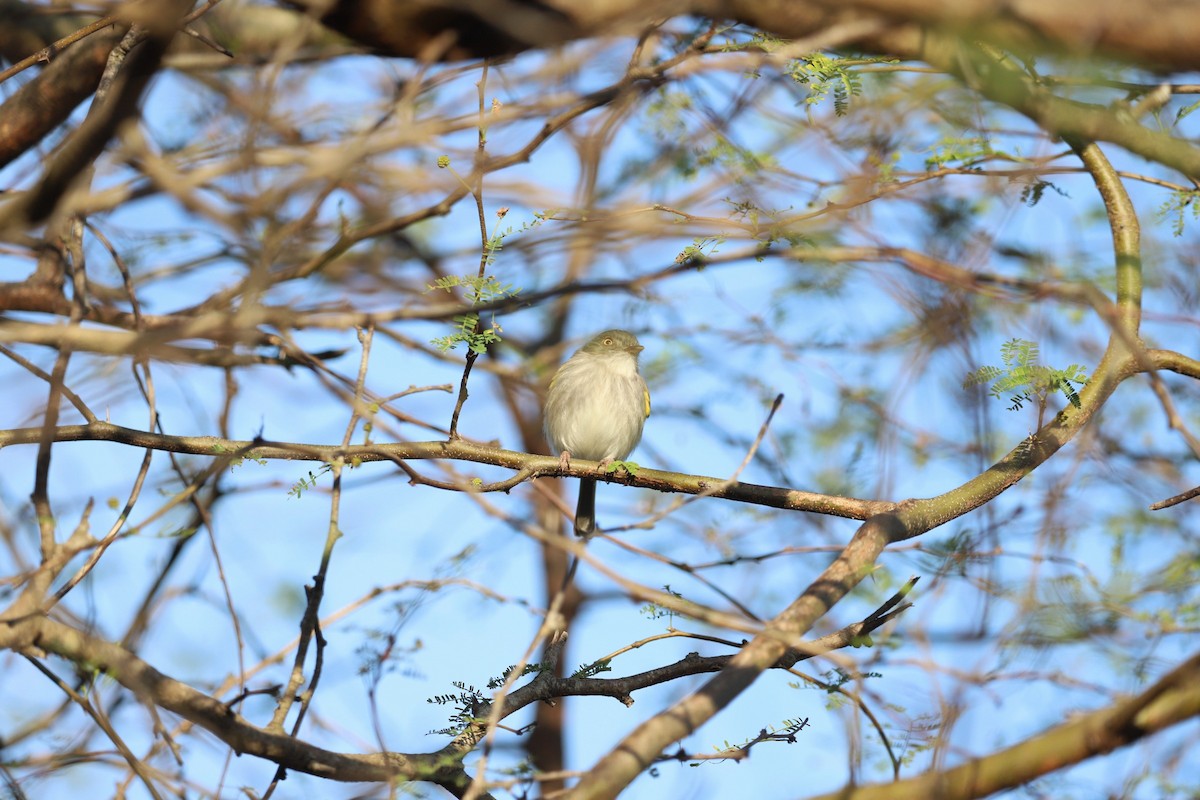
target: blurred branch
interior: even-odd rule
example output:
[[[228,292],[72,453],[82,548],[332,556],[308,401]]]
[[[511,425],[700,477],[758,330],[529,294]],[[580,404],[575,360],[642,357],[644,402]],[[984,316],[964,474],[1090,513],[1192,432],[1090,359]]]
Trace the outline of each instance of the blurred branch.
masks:
[[[90,352],[152,356],[166,360],[224,366],[239,363],[270,363],[270,358],[230,353],[219,357],[214,351],[166,345],[172,339],[207,339],[266,347],[280,347],[280,337],[261,328],[341,330],[412,320],[442,321],[469,313],[512,312],[560,297],[613,292],[642,293],[659,281],[714,267],[737,265],[751,259],[783,258],[805,263],[894,262],[913,273],[957,289],[996,297],[1034,299],[1053,298],[1062,302],[1089,306],[1105,314],[1110,302],[1094,285],[1080,281],[1046,280],[1039,281],[970,269],[907,247],[802,247],[765,249],[758,243],[716,256],[689,258],[628,279],[577,281],[473,304],[466,302],[429,302],[392,309],[360,311],[261,304],[252,309],[241,309],[236,316],[215,309],[234,299],[236,292],[220,292],[195,307],[215,310],[199,312],[192,310],[141,316],[140,326],[132,313],[98,303],[90,303],[83,319],[124,329],[76,328],[0,319],[0,341],[72,348]],[[62,316],[71,312],[71,306],[57,287],[34,279],[18,283],[0,283],[0,310],[38,311]],[[271,277],[277,284],[307,276],[280,274]]]
[[[8,68],[0,71],[0,83],[24,70],[38,63],[49,63],[59,51],[105,28],[118,23],[118,18],[114,16],[106,16],[81,28],[19,61],[13,64]]]
[[[114,28],[96,33],[53,56],[37,76],[21,86],[0,105],[0,167],[5,166],[37,144],[52,130],[66,120],[72,111],[95,90],[110,52],[124,34],[124,28]],[[0,4],[0,14],[6,21],[5,28],[24,30],[27,24],[32,25],[32,19],[22,19],[20,15],[29,6],[10,0],[3,0]],[[68,31],[58,28],[47,32],[56,37],[67,35]],[[21,43],[25,49],[40,41],[39,37]],[[85,25],[81,17],[78,25]],[[14,48],[5,48],[11,54]]]
[[[0,230],[16,232],[45,221],[57,206],[62,197],[80,176],[88,173],[93,162],[103,151],[121,123],[137,114],[141,96],[157,68],[173,34],[173,28],[163,28],[161,19],[151,29],[132,26],[109,54],[96,96],[83,123],[71,135],[48,164],[36,186],[0,208]]]
[[[119,735],[100,707],[92,703],[92,696],[83,696],[38,660],[27,655],[26,660],[37,670],[51,681],[66,695],[102,730],[144,785],[154,800],[162,800],[162,796],[156,788],[150,775],[148,767],[137,758]]]
[[[935,37],[921,43],[920,49],[912,55],[962,79],[967,85],[989,99],[1012,108],[1028,117],[1049,134],[1084,141],[1103,141],[1113,143],[1147,159],[1175,169],[1192,179],[1200,179],[1200,151],[1190,142],[1143,126],[1131,115],[1106,107],[1059,97],[1037,83],[1035,78],[1016,68],[1008,58],[953,38]]]
[[[899,42],[912,42],[933,34],[960,36],[1025,51],[1092,56],[1098,53],[1151,65],[1181,69],[1200,69],[1200,8],[1168,0],[1144,0],[1136,5],[1119,0],[1096,0],[1082,16],[1073,0],[1051,0],[1014,7],[983,0],[905,0],[824,0],[806,3],[764,3],[759,0],[707,0],[703,2],[646,2],[642,0],[552,0],[536,3],[525,0],[433,0],[418,4],[396,0],[288,0],[291,4],[308,10],[331,28],[393,55],[414,57],[440,35],[451,33],[453,45],[446,49],[445,59],[492,57],[565,44],[570,40],[634,29],[654,19],[684,15],[733,20],[751,25],[783,38],[805,38],[835,25],[865,24],[865,31],[855,43],[863,51],[893,53]]]

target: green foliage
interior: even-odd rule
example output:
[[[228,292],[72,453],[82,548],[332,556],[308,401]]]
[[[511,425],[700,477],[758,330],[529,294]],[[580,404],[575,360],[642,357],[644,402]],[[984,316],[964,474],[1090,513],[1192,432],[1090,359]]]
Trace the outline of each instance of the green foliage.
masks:
[[[1155,211],[1159,223],[1170,219],[1172,232],[1177,237],[1183,234],[1188,210],[1193,219],[1200,218],[1200,194],[1200,190],[1173,191],[1168,199]]]
[[[1175,123],[1177,124],[1185,118],[1200,108],[1200,100],[1199,100],[1184,107],[1180,108],[1175,117]]]
[[[751,30],[748,37],[739,39],[727,38],[721,46],[722,52],[734,52],[757,49],[770,54],[786,45],[786,41],[770,33],[756,30]],[[744,34],[744,30],[730,29],[737,33]],[[758,77],[757,73],[753,73],[751,77]]]
[[[516,669],[516,665],[510,665],[498,676],[489,679],[487,685],[490,690],[496,690],[502,687],[508,680],[512,672]],[[550,669],[539,663],[531,663],[524,666],[519,677],[546,671]]]
[[[1200,553],[1178,557],[1166,563],[1156,577],[1163,591],[1181,595],[1180,604],[1173,607],[1171,623],[1182,627],[1200,625],[1200,594],[1192,594],[1200,583]]]
[[[896,150],[884,153],[872,152],[868,155],[867,162],[876,169],[875,180],[880,185],[896,183],[898,179],[895,173],[901,164],[901,153]]]
[[[602,659],[590,664],[581,665],[570,677],[575,678],[589,678],[607,672],[611,671],[611,659]]]
[[[306,477],[300,478],[291,488],[288,492],[288,496],[294,497],[300,500],[304,492],[315,487],[320,477],[330,472],[332,468],[327,464],[319,468],[316,472],[309,470]]]
[[[774,165],[774,160],[769,153],[757,153],[741,146],[724,136],[713,134],[714,141],[710,145],[694,151],[692,169],[697,174],[702,170],[713,166],[726,167],[734,171],[738,177],[753,176]]]
[[[676,92],[660,89],[647,106],[647,119],[653,121],[653,130],[661,138],[668,138],[673,134],[682,134],[687,130],[686,113],[693,109],[693,101],[691,96],[683,92]]]
[[[821,104],[832,92],[835,115],[843,116],[848,112],[851,98],[862,95],[861,76],[853,69],[864,65],[884,63],[898,63],[895,59],[864,57],[849,58],[824,54],[817,52],[789,62],[784,71],[793,81],[806,87],[809,93],[804,103],[810,106]]]
[[[641,467],[636,462],[626,461],[611,461],[606,466],[604,471],[608,474],[613,474],[618,470],[622,470],[632,477],[636,477]]]
[[[482,691],[461,681],[453,681],[452,685],[460,691],[455,693],[441,694],[427,699],[426,703],[454,707],[450,719],[451,727],[429,731],[428,735],[457,735],[469,725],[482,720],[487,700]],[[497,690],[507,682],[516,665],[510,665],[500,675],[489,678],[486,687],[491,691]],[[547,671],[549,667],[539,663],[526,664],[521,673],[521,677],[531,674]],[[600,662],[603,666],[595,667],[594,672],[608,671],[607,662]]]
[[[477,354],[483,354],[488,346],[501,340],[500,333],[502,329],[494,317],[489,327],[482,326],[480,316],[473,312],[454,316],[455,332],[447,336],[436,338],[430,341],[444,353],[453,349],[460,343],[465,343],[469,350]],[[520,290],[514,290],[511,285],[502,283],[492,275],[446,276],[427,286],[427,291],[443,290],[449,292],[459,288],[465,288],[468,302],[474,306],[516,296]]]
[[[808,717],[800,719],[784,719],[781,728],[773,725],[763,729],[755,736],[747,739],[737,744],[732,744],[726,739],[720,746],[714,744],[713,748],[718,758],[705,760],[710,762],[719,760],[722,755],[727,754],[731,758],[744,758],[752,747],[763,742],[771,741],[792,744],[797,743],[797,735],[810,726]],[[699,766],[703,762],[694,761],[689,766]]]
[[[838,666],[822,673],[823,681],[820,687],[831,695],[836,693],[847,684],[855,681],[882,677],[882,673],[875,672],[857,673],[850,673]]]
[[[480,326],[480,318],[478,314],[471,313],[456,316],[452,319],[456,325],[455,332],[447,336],[435,338],[430,342],[444,352],[455,349],[459,343],[465,343],[470,351],[480,355],[486,352],[488,346],[501,340],[499,333],[501,329],[494,319],[490,327],[484,328]]]
[[[186,538],[195,534],[200,528],[193,526],[186,526],[169,530],[163,535],[167,538]]]
[[[469,725],[481,719],[476,711],[482,707],[486,701],[483,695],[479,690],[460,681],[455,681],[451,684],[460,691],[456,693],[439,695],[427,699],[427,703],[455,707],[450,719],[451,727],[428,731],[428,735],[447,735],[454,736],[458,734]]]
[[[968,576],[973,565],[992,560],[992,554],[977,554],[976,538],[978,534],[969,528],[956,531],[947,537],[932,540],[925,546],[921,564],[922,571],[936,573],[940,576],[951,575],[963,578]]]
[[[502,231],[495,231],[485,244],[484,253],[485,263],[490,266],[494,262],[496,254],[501,250],[505,239],[512,236],[522,234],[537,228],[547,220],[553,218],[554,210],[549,210],[534,214],[532,220],[524,222],[517,228],[510,226]],[[489,296],[479,293],[482,298],[476,302],[483,302],[500,297],[515,296],[520,290],[512,290],[511,285],[502,285],[491,276],[483,276],[480,280],[491,281],[493,285],[487,288],[495,292]],[[501,218],[507,214],[508,208],[501,208],[496,215]],[[434,288],[444,288],[435,284]]]
[[[484,304],[497,300],[516,296],[520,290],[514,290],[510,284],[501,283],[494,275],[483,275],[445,276],[427,286],[427,291],[443,290],[449,292],[457,288],[465,288],[467,295],[467,301],[473,306]]]
[[[1020,197],[1022,203],[1029,207],[1034,207],[1039,203],[1043,196],[1046,189],[1051,189],[1056,193],[1063,197],[1068,197],[1067,193],[1049,181],[1039,179],[1025,185],[1022,189]]]
[[[365,677],[371,687],[377,686],[384,675],[398,671],[411,677],[417,674],[412,665],[414,655],[425,647],[420,639],[413,640],[411,644],[403,645],[399,639],[399,630],[418,607],[414,604],[400,602],[394,605],[393,610],[399,620],[390,629],[368,628],[364,629],[365,640],[355,651],[359,658],[358,674]]]
[[[1039,363],[1039,349],[1036,343],[1021,339],[1011,339],[1001,347],[1003,367],[984,366],[970,373],[963,382],[963,389],[991,382],[989,394],[998,399],[1008,394],[1011,404],[1009,410],[1020,410],[1026,402],[1035,402],[1040,412],[1046,407],[1050,393],[1061,392],[1074,407],[1080,407],[1080,399],[1075,387],[1082,387],[1088,379],[1083,366],[1073,364],[1063,369],[1056,369]]]
[[[253,451],[251,450],[238,457],[230,459],[228,463],[231,472],[241,465],[247,460],[253,461],[261,466],[268,465],[268,459],[255,456]],[[211,446],[211,452],[218,455],[233,452],[221,443],[218,443]]]
[[[639,610],[645,616],[653,620],[667,618],[673,621],[676,612],[661,607],[654,603],[648,603]],[[682,599],[682,595],[678,592],[672,591],[669,585],[663,585],[663,591],[678,599]],[[668,624],[669,628],[673,622]]]
[[[1072,575],[1056,576],[1044,579],[1038,587],[1038,596],[1020,615],[1013,631],[1001,639],[1003,646],[1040,648],[1055,644],[1082,642],[1115,635],[1123,616],[1127,611],[1118,604],[1128,601],[1126,578],[1121,578],[1117,587],[1119,594],[1110,598],[1105,589],[1087,576]]]
[[[944,137],[936,144],[930,148],[931,155],[925,159],[925,165],[928,170],[933,170],[952,164],[967,164],[982,158],[990,157],[996,154],[986,137]]]
[[[724,239],[713,237],[698,237],[689,245],[684,248],[675,258],[675,264],[702,265],[718,252],[717,247],[722,243]]]
[[[645,130],[658,141],[669,143],[673,171],[679,175],[689,179],[705,174],[716,166],[729,170],[731,179],[736,182],[743,182],[777,165],[771,152],[756,152],[740,145],[733,139],[713,129],[708,118],[691,95],[662,88],[648,105],[643,125]],[[636,159],[622,170],[631,180],[645,172],[652,165],[643,159]]]
[[[229,463],[229,467],[231,472],[245,463],[247,460],[256,463],[261,466],[266,466],[269,462],[269,460],[265,458],[255,457],[252,452],[243,457],[232,459]]]

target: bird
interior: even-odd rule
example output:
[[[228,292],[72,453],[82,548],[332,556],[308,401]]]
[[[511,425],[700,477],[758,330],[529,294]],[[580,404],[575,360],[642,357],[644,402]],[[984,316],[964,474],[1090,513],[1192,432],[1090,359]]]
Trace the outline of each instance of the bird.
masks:
[[[624,460],[638,444],[651,409],[648,387],[638,370],[638,356],[644,349],[634,334],[624,330],[612,329],[597,334],[562,364],[550,382],[544,410],[544,430],[549,444],[559,455],[561,468],[568,469],[572,457],[601,462],[601,469],[613,461]],[[595,532],[595,479],[581,478],[574,524],[575,535],[586,537]]]

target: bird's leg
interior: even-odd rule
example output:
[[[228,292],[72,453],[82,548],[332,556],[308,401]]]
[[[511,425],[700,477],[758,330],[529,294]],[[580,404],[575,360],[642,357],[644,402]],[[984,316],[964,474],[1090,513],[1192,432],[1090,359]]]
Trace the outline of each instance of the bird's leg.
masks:
[[[604,458],[599,461],[598,464],[597,472],[602,474],[606,472],[608,467],[615,459],[611,458]]]
[[[569,451],[563,450],[559,456],[559,464],[561,470],[566,471],[570,468],[571,455]]]

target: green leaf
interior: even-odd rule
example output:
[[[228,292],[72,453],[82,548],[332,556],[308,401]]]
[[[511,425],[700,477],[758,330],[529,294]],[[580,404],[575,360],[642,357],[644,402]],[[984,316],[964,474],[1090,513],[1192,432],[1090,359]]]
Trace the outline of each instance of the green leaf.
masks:
[[[636,462],[622,461],[612,461],[607,464],[605,471],[608,474],[614,474],[618,469],[622,469],[632,477],[636,477],[641,467]]]
[[[1081,401],[1075,387],[1085,385],[1087,381],[1086,369],[1076,363],[1063,369],[1056,369],[1039,363],[1040,353],[1037,343],[1021,339],[1011,339],[1001,346],[1002,367],[987,364],[967,374],[962,384],[964,389],[990,383],[989,394],[999,399],[1008,396],[1010,410],[1020,410],[1026,402],[1035,403],[1040,410],[1045,407],[1050,394],[1059,392],[1076,408],[1080,407]]]

